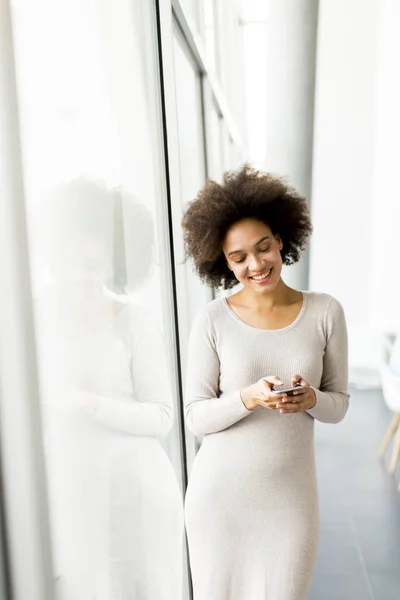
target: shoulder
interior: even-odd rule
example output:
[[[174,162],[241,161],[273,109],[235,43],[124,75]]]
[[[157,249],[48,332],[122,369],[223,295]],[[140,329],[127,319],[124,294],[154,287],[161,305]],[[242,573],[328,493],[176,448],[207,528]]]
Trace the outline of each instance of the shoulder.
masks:
[[[343,310],[341,303],[333,296],[329,294],[325,293],[311,291],[302,292],[307,296],[307,302],[315,309],[319,309],[323,312],[327,313],[332,311]]]
[[[345,316],[343,307],[339,300],[330,294],[310,291],[304,292],[307,296],[307,301],[309,308],[309,314],[315,319],[321,322],[325,331],[328,332],[339,323],[345,323]]]
[[[205,332],[214,333],[221,325],[226,315],[226,302],[225,298],[221,297],[210,302],[201,309],[199,310],[194,319],[192,328],[197,330],[201,329]]]

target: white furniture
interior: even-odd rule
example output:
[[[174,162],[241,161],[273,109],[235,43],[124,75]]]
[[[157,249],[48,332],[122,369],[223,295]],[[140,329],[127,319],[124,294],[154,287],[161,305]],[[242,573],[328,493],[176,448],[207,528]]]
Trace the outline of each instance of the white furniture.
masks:
[[[394,414],[381,446],[380,453],[381,458],[385,453],[392,438],[395,437],[389,468],[391,474],[395,473],[400,455],[400,335],[398,335],[395,340],[390,354],[389,361],[381,366],[382,390],[385,401],[388,407]]]

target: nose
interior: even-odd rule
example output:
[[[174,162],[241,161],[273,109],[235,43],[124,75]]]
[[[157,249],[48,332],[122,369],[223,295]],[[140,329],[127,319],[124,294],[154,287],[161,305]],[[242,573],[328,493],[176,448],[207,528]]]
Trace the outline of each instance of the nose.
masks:
[[[261,272],[263,267],[262,264],[262,258],[259,256],[255,255],[251,255],[249,258],[248,266],[249,270],[255,273]]]

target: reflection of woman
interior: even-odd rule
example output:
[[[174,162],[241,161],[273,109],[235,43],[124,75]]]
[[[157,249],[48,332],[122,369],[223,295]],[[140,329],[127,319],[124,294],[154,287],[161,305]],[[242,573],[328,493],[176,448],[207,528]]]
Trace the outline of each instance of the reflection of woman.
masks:
[[[47,458],[58,599],[63,600],[118,600],[157,599],[174,600],[181,596],[182,528],[182,510],[179,489],[170,463],[157,438],[167,435],[173,423],[173,410],[162,340],[152,316],[143,308],[113,301],[102,292],[105,283],[117,294],[142,282],[148,274],[152,249],[152,228],[147,210],[131,202],[126,211],[129,220],[123,224],[138,248],[126,247],[132,254],[141,249],[128,270],[123,262],[124,249],[113,243],[112,258],[108,253],[107,227],[118,230],[116,216],[121,217],[121,203],[116,202],[116,196],[91,183],[81,181],[69,186],[53,200],[49,215],[54,243],[52,254],[57,284],[46,291],[47,301],[39,303],[40,330],[47,329],[40,340],[45,405]]]
[[[348,405],[347,382],[347,343],[345,319],[339,302],[326,294],[298,291],[287,286],[281,278],[282,264],[296,262],[312,228],[305,200],[279,178],[244,167],[237,172],[226,174],[222,186],[210,181],[189,208],[183,221],[188,253],[193,257],[201,278],[214,287],[231,288],[240,281],[242,289],[227,299],[219,298],[208,305],[196,318],[190,339],[186,399],[187,424],[196,435],[206,435],[192,470],[186,501],[186,517],[195,600],[242,600],[268,598],[275,600],[306,600],[316,555],[318,532],[318,506],[314,459],[313,432],[314,419],[334,423],[344,418]],[[272,384],[302,385],[293,397],[272,393]]]

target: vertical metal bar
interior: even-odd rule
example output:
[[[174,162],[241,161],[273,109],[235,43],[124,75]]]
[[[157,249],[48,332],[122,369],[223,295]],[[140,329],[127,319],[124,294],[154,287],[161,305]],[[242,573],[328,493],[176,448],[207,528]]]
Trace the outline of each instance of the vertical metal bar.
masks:
[[[173,278],[174,314],[178,345],[177,350],[179,359],[180,379],[182,381],[182,372],[183,354],[186,350],[186,339],[189,333],[185,328],[185,323],[182,328],[179,323],[179,315],[183,312],[178,306],[177,274],[175,267],[174,234],[178,235],[178,229],[180,225],[181,214],[174,210],[174,201],[181,198],[178,130],[175,91],[175,83],[173,49],[173,22],[170,0],[156,0],[158,24],[160,71],[163,123],[164,151],[168,201],[167,211],[171,254],[171,266]],[[195,437],[185,428],[183,414],[181,414],[181,426],[185,455],[185,477],[187,482],[189,468],[194,459],[196,451]],[[182,399],[182,387],[180,393]]]
[[[13,600],[55,600],[52,582],[50,543],[42,445],[40,409],[37,375],[25,212],[19,120],[10,4],[8,0],[0,0],[0,434],[3,495],[2,501],[6,520],[5,526],[6,540]]]
[[[175,350],[177,358],[177,372],[180,403],[179,420],[184,469],[184,493],[188,482],[188,466],[194,459],[196,448],[196,441],[194,437],[185,426],[183,410],[183,394],[182,351],[184,347],[179,331],[179,318],[178,295],[175,264],[173,209],[173,197],[180,198],[180,186],[178,150],[178,133],[175,93],[175,82],[172,41],[173,35],[171,4],[169,0],[155,0],[157,19],[159,62],[160,70],[161,104],[162,109],[165,173],[167,188],[167,203],[166,210],[168,221],[168,230],[170,246],[171,276],[174,315],[175,335]],[[187,577],[184,582],[185,586],[183,593],[184,598],[193,598],[192,583],[187,552],[184,565],[187,569]]]
[[[11,600],[11,589],[10,568],[5,536],[5,519],[3,497],[2,474],[0,469],[0,597],[3,600]],[[1,459],[0,461],[0,467],[1,469]]]

